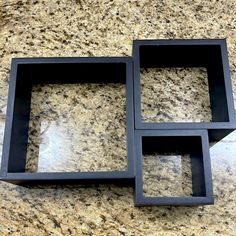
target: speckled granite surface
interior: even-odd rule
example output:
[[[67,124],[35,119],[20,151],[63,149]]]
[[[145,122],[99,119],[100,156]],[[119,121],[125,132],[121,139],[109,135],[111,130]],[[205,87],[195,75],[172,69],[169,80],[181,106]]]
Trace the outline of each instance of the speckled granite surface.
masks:
[[[192,189],[191,162],[190,155],[186,154],[178,155],[169,154],[163,155],[157,154],[155,155],[143,155],[143,190],[144,196],[153,196],[151,197],[159,196],[157,197],[166,196],[192,196]]]
[[[207,78],[207,73],[205,68],[141,68],[141,96],[142,122],[207,122],[211,121],[211,115],[209,93]]]
[[[46,85],[38,85],[33,87],[31,110],[28,151],[26,169],[30,172],[39,171],[37,172],[76,171],[92,171],[127,170],[126,140],[125,95],[125,84],[61,84],[57,85],[53,84]]]
[[[5,119],[10,62],[11,57],[42,56],[122,56],[131,55],[132,39],[165,38],[227,38],[231,72],[235,93],[236,89],[236,4],[234,0],[192,1],[154,1],[150,0],[132,1],[100,1],[54,0],[50,1],[38,0],[1,0],[0,5],[0,137],[0,149],[2,149],[3,130]],[[236,217],[236,133],[233,133],[224,140],[211,148],[211,154],[215,201],[215,205],[202,207],[168,207],[134,208],[133,203],[133,190],[129,188],[123,188],[112,186],[74,187],[67,186],[63,187],[53,186],[46,188],[38,186],[34,188],[26,188],[0,182],[0,235],[7,235],[172,235],[235,235]],[[56,124],[48,118],[44,117],[47,122],[49,132]],[[183,120],[182,110],[175,110],[173,114]],[[206,105],[206,112],[204,116],[197,119],[210,120]],[[120,169],[124,164],[118,163]],[[190,115],[186,119],[193,119]]]

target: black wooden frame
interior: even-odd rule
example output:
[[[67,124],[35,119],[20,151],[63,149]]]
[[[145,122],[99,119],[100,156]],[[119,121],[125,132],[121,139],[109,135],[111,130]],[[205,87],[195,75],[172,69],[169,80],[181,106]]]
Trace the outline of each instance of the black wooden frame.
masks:
[[[20,184],[43,183],[62,183],[66,182],[87,183],[116,182],[124,182],[129,184],[134,182],[133,145],[134,130],[133,117],[133,86],[132,63],[132,59],[127,57],[101,57],[95,58],[16,58],[12,60],[8,98],[7,115],[4,140],[1,170],[1,179],[10,182]],[[31,98],[32,84],[43,83],[86,83],[122,83],[126,84],[126,101],[127,145],[127,170],[123,171],[108,171],[86,172],[75,172],[31,173],[25,172],[26,157],[28,138],[28,132]]]
[[[211,168],[209,150],[209,143],[207,131],[203,130],[135,130],[135,151],[136,163],[135,161],[136,169],[135,192],[135,206],[158,205],[197,205],[212,204],[214,203],[212,186]],[[181,197],[169,196],[162,197],[144,196],[143,191],[143,170],[142,166],[143,154],[148,153],[154,153],[159,151],[159,150],[171,152],[186,151],[190,154],[192,175],[192,189],[193,195]],[[165,141],[169,139],[174,141],[170,143],[169,140],[165,145]]]
[[[218,141],[220,140],[231,132],[236,128],[236,123],[233,99],[228,58],[227,53],[226,39],[177,39],[175,40],[135,40],[133,44],[134,79],[134,95],[135,117],[135,129],[161,129],[165,130],[172,129],[207,129],[209,132],[209,137],[210,141]],[[212,122],[165,122],[161,123],[155,122],[142,122],[141,115],[141,94],[140,71],[141,68],[164,68],[167,67],[204,67],[207,69],[210,100],[212,115]]]

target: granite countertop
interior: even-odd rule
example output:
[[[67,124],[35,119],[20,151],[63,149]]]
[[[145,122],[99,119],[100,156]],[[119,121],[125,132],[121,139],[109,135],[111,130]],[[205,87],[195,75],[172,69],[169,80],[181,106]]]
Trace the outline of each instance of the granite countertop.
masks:
[[[12,0],[0,2],[0,153],[2,148],[6,110],[10,63],[12,57],[89,56],[131,56],[133,39],[176,38],[226,38],[227,40],[233,89],[236,94],[236,4],[234,0],[214,0],[205,2],[197,1],[154,1],[150,0],[132,1],[104,1],[54,0],[50,1],[38,0]],[[210,206],[182,207],[134,207],[132,188],[111,185],[89,186],[37,186],[28,188],[0,182],[0,235],[154,235],[235,235],[236,219],[236,131],[210,149],[213,177],[215,204]],[[122,170],[126,168],[125,102],[125,87],[118,84],[105,85],[87,84],[73,86],[69,84],[65,86],[60,85],[34,86],[27,163],[27,171],[53,171]],[[207,94],[206,72],[203,68],[190,70],[181,68],[172,69],[142,70],[142,119],[148,121],[211,121],[209,102]],[[160,157],[158,166],[162,181],[152,182],[149,176],[144,175],[146,180],[145,191],[152,195],[160,191],[177,195],[192,194],[189,187],[188,158],[184,156],[182,160],[177,156],[163,163]],[[153,174],[154,169],[149,169],[156,160],[149,157],[143,162],[147,172]],[[166,163],[169,167],[167,171],[176,170],[170,179],[166,178]],[[176,179],[183,179],[187,184],[184,188]],[[176,188],[163,187],[171,182]],[[161,95],[157,99],[153,99],[156,92]],[[153,83],[153,79],[159,78],[158,83]],[[182,164],[185,169],[178,171]],[[78,124],[84,128],[78,129]],[[108,131],[104,137],[104,130]]]

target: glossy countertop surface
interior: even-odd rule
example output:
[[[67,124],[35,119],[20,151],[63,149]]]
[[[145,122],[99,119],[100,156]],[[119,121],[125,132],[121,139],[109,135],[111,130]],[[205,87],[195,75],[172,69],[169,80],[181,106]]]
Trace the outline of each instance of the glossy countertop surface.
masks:
[[[235,0],[223,1],[135,1],[76,1],[11,0],[0,2],[0,152],[2,151],[11,58],[16,57],[132,56],[132,39],[204,38],[227,38],[231,77],[235,95],[236,93],[236,5]],[[90,186],[37,186],[29,188],[0,182],[0,235],[157,235],[235,235],[236,220],[236,133],[235,131],[217,144],[211,144],[210,154],[211,158],[214,190],[215,204],[208,206],[180,207],[134,207],[133,188],[110,185]],[[37,86],[33,88],[28,152],[26,169],[30,172],[108,170],[122,170],[126,168],[125,89],[123,84],[102,84],[52,85]],[[151,122],[184,121],[206,122],[211,120],[206,73],[205,68],[195,69],[168,69],[142,70],[142,120]],[[146,185],[144,186],[146,194],[151,195],[159,194],[186,195],[191,194],[191,188],[188,156],[169,155],[162,158],[144,157],[144,165]]]

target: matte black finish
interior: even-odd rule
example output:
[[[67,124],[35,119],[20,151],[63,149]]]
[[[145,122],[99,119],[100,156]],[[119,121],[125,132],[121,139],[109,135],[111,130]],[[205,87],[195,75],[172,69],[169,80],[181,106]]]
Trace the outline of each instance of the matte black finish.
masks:
[[[133,46],[134,76],[134,93],[135,115],[135,129],[161,129],[165,130],[172,129],[205,129],[209,130],[209,137],[210,141],[218,141],[234,130],[236,127],[232,90],[227,52],[226,41],[218,39],[217,40],[211,39],[213,40],[135,40]],[[164,123],[146,122],[142,122],[141,117],[141,97],[140,74],[140,68],[146,68],[177,67],[204,67],[207,69],[210,100],[212,115],[212,122],[168,122]]]
[[[207,131],[203,130],[135,130],[135,155],[136,159],[135,163],[136,167],[135,192],[135,206],[156,205],[196,205],[213,204],[213,197],[211,171],[208,137]],[[148,154],[157,154],[155,153],[162,154],[168,153],[183,154],[190,154],[192,170],[192,188],[193,196],[177,197],[172,196],[168,197],[146,197],[143,193],[143,172],[142,163],[143,155]]]
[[[1,179],[10,182],[18,184],[45,183],[51,182],[58,183],[70,182],[83,183],[119,182],[134,183],[133,144],[134,130],[133,117],[133,87],[132,58],[111,57],[105,58],[18,58],[12,60],[12,65],[10,79],[8,102],[6,125],[5,132],[1,170]],[[126,84],[126,100],[127,134],[127,159],[128,169],[125,171],[110,171],[88,172],[69,172],[47,173],[29,173],[25,172],[26,157],[28,137],[28,130],[30,110],[32,85],[40,83],[85,83],[122,83]]]
[[[213,197],[209,148],[209,141],[218,141],[234,130],[236,126],[232,91],[227,54],[226,44],[225,40],[135,40],[133,47],[133,59],[128,57],[73,58],[21,58],[13,59],[10,78],[7,113],[0,179],[9,182],[17,184],[40,184],[51,183],[55,184],[74,183],[83,184],[106,183],[113,183],[135,185],[135,205],[139,206],[150,205],[194,205],[213,204]],[[124,171],[82,172],[28,173],[25,170],[32,85],[40,83],[126,83],[127,153],[128,169]],[[212,122],[186,123],[141,123],[141,98],[140,67],[207,67],[212,117]],[[192,174],[192,185],[193,195],[188,197],[144,197],[143,192],[142,159],[143,154],[151,154],[156,153],[189,153],[191,158]]]

